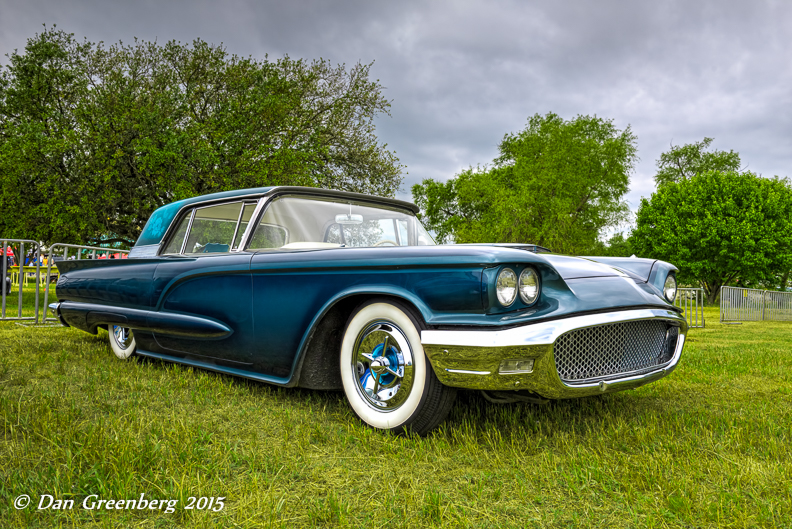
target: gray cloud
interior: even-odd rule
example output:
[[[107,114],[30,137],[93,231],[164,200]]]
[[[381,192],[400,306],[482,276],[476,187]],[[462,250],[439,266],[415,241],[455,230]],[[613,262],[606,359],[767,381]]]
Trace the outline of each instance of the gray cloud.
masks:
[[[382,116],[377,123],[379,138],[397,152],[408,173],[401,197],[410,199],[409,186],[425,178],[447,179],[467,166],[490,163],[504,134],[522,129],[530,115],[552,111],[568,119],[580,113],[610,118],[620,129],[630,124],[638,137],[640,161],[628,197],[633,208],[653,191],[654,160],[670,146],[714,136],[716,148],[737,150],[750,169],[768,176],[789,175],[792,162],[792,73],[788,37],[792,32],[792,5],[788,2],[675,2],[671,1],[479,2],[276,2],[210,1],[140,2],[3,0],[0,4],[0,49],[4,54],[23,45],[45,22],[95,41],[115,42],[134,38],[190,41],[197,37],[216,44],[223,42],[233,54],[318,58],[347,63],[376,61],[372,73],[387,87],[386,96],[393,100],[392,117]]]

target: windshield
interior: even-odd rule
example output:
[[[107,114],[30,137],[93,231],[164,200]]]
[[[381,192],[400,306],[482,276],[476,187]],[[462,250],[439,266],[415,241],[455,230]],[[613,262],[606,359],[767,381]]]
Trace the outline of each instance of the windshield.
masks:
[[[247,247],[252,250],[281,248],[285,249],[312,248],[433,245],[435,243],[411,211],[350,200],[287,196],[277,198],[268,205]]]

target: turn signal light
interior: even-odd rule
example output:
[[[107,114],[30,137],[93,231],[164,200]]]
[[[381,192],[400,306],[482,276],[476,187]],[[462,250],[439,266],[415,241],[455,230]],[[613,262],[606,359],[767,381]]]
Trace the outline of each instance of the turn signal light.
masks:
[[[532,372],[534,364],[534,359],[515,359],[511,360],[504,360],[500,363],[499,370],[499,374],[509,374],[528,373]]]

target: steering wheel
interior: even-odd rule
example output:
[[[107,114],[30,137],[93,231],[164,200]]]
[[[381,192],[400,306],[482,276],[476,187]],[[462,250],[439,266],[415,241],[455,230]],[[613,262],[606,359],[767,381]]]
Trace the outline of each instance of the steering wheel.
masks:
[[[382,246],[388,244],[394,246],[398,246],[398,242],[391,240],[383,240],[374,244],[374,246]]]

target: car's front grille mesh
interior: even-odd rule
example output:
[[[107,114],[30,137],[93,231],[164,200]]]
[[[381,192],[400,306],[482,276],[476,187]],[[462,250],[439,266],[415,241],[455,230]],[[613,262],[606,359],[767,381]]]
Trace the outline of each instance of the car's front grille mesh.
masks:
[[[568,382],[578,382],[620,374],[638,371],[665,364],[671,359],[678,336],[678,329],[661,321],[636,321],[603,325],[576,330],[566,333],[557,339],[554,346],[556,368],[561,379]]]

